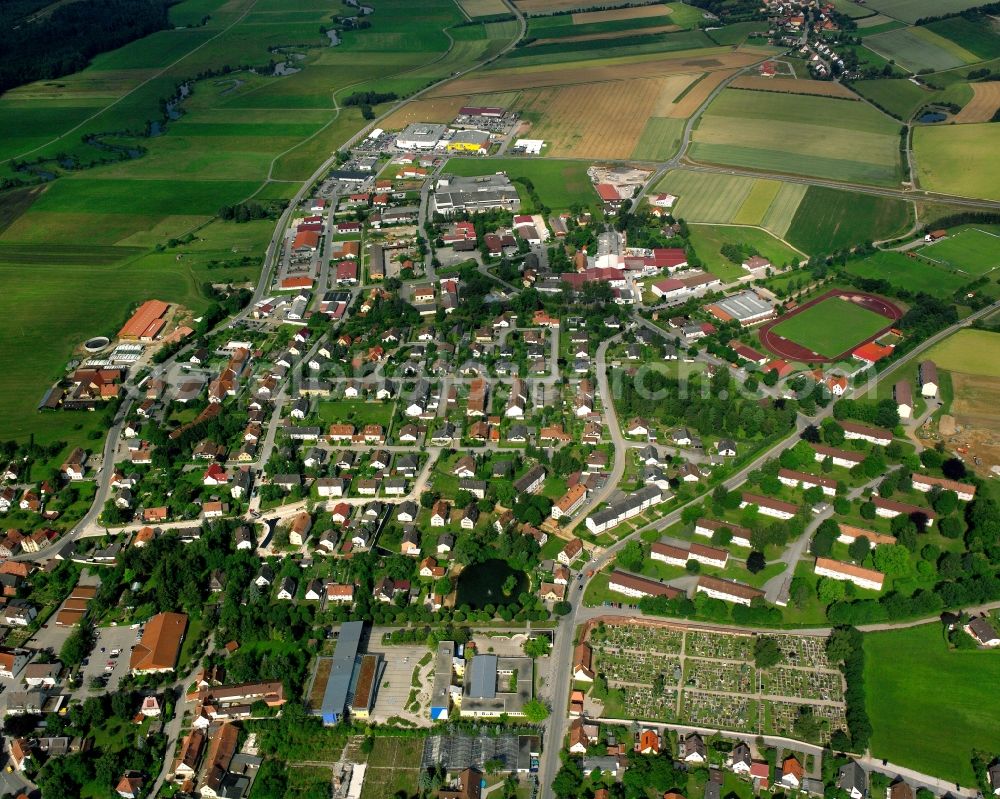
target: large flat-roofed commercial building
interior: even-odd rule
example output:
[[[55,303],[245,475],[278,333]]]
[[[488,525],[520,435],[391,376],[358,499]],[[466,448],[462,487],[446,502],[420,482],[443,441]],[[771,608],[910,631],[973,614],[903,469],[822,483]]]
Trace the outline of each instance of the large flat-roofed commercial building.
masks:
[[[455,133],[446,145],[446,150],[450,152],[456,152],[485,153],[489,151],[491,137],[488,132],[479,130],[463,130]]]
[[[344,622],[340,630],[322,702],[321,713],[324,724],[334,725],[344,716],[351,690],[364,625],[362,621]]]
[[[776,314],[772,303],[762,298],[752,291],[746,290],[717,301],[706,306],[706,310],[724,322],[735,320],[744,326],[753,325],[771,318]]]
[[[516,189],[504,173],[472,177],[445,175],[437,181],[433,198],[433,211],[449,217],[458,211],[473,212],[497,209],[516,211],[520,209],[520,198]]]
[[[412,123],[396,136],[396,148],[405,149],[427,150],[434,149],[445,133],[447,128],[444,124]]]
[[[461,716],[466,717],[497,717],[501,715],[522,716],[524,704],[532,698],[533,663],[530,657],[501,657],[491,654],[474,656],[467,672],[461,700]],[[510,689],[512,683],[516,686],[514,691]]]

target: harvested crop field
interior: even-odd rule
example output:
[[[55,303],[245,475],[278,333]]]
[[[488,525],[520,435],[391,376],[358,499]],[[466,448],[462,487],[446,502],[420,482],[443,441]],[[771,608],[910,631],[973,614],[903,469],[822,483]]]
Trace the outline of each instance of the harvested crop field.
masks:
[[[967,104],[962,109],[955,117],[955,123],[973,123],[990,122],[1000,106],[1000,82],[991,81],[991,82],[970,84],[973,91],[973,99]]]
[[[973,375],[960,372],[952,372],[951,377],[954,398],[951,407],[951,413],[960,424],[986,428],[995,431],[1000,420],[1000,377]]]
[[[687,118],[694,114],[707,99],[714,89],[734,74],[734,70],[716,70],[718,71],[707,72],[701,80],[691,88],[691,90],[675,103],[672,114],[676,118]]]
[[[714,55],[688,53],[679,57],[660,57],[651,59],[592,65],[569,64],[484,71],[471,76],[461,78],[433,90],[428,96],[435,97],[503,92],[547,86],[558,86],[685,74],[709,73],[703,83],[724,71],[713,86],[731,74],[730,70],[742,67],[760,58],[751,53],[727,52]],[[701,92],[700,83],[676,105],[686,102],[692,95]],[[693,106],[692,111],[704,101],[703,97]]]
[[[401,129],[414,122],[432,122],[447,123],[454,119],[459,109],[468,102],[468,97],[464,96],[446,97],[414,100],[405,105],[386,118],[381,124],[382,128],[388,130]]]
[[[508,9],[502,0],[459,0],[459,4],[463,11],[470,17],[475,17],[499,15],[508,13]]]
[[[597,158],[630,158],[645,129],[648,117],[669,116],[673,99],[693,80],[689,74],[672,76],[546,88],[524,93],[519,109],[525,118],[533,122],[530,136],[548,141],[550,155],[559,157],[582,156]]]
[[[738,77],[730,84],[732,88],[810,95],[856,99],[856,94],[839,82],[780,78],[769,78],[747,75]]]
[[[655,3],[647,5],[627,7],[609,10],[582,12],[572,14],[572,24],[577,25],[633,19],[652,17],[671,14],[672,8]]]
[[[569,36],[554,38],[540,38],[531,43],[531,47],[557,43],[579,43],[589,41],[608,40],[635,36],[637,32],[633,30],[620,30],[574,36]],[[675,32],[681,30],[680,26],[673,24],[668,24],[641,29],[642,35],[649,35]]]

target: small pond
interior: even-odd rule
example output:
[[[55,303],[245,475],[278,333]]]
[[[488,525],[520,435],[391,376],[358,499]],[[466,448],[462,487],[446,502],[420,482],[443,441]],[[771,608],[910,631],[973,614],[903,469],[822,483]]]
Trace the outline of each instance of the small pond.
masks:
[[[512,569],[504,560],[492,559],[468,566],[458,578],[456,606],[466,605],[475,610],[483,609],[487,604],[499,606],[515,600],[527,587],[527,579],[525,573]],[[509,576],[513,576],[517,582],[514,588],[509,595],[505,595],[502,589],[505,582]]]
[[[943,121],[947,119],[947,115],[940,112],[933,111],[931,112],[925,112],[916,120],[921,123],[934,123]]]

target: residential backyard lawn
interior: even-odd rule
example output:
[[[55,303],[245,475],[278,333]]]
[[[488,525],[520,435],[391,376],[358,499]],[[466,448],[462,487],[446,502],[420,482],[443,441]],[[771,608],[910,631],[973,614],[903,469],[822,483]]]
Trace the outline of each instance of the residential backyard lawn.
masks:
[[[870,750],[874,756],[970,787],[976,786],[970,761],[973,749],[992,750],[996,744],[997,721],[994,689],[1000,679],[1000,658],[990,651],[953,651],[948,649],[938,623],[905,629],[866,634],[864,638],[867,705],[873,728]]]

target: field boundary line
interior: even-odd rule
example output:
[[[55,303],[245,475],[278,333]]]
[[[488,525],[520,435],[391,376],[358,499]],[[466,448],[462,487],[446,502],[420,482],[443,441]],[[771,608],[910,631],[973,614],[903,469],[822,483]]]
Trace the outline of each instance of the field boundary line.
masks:
[[[32,154],[59,141],[84,126],[127,98],[152,81],[160,77],[166,72],[194,53],[227,33],[246,18],[259,0],[251,0],[250,4],[242,14],[228,26],[217,33],[213,36],[182,55],[177,59],[143,81],[92,115],[50,141],[33,149],[0,161],[0,165]]]

